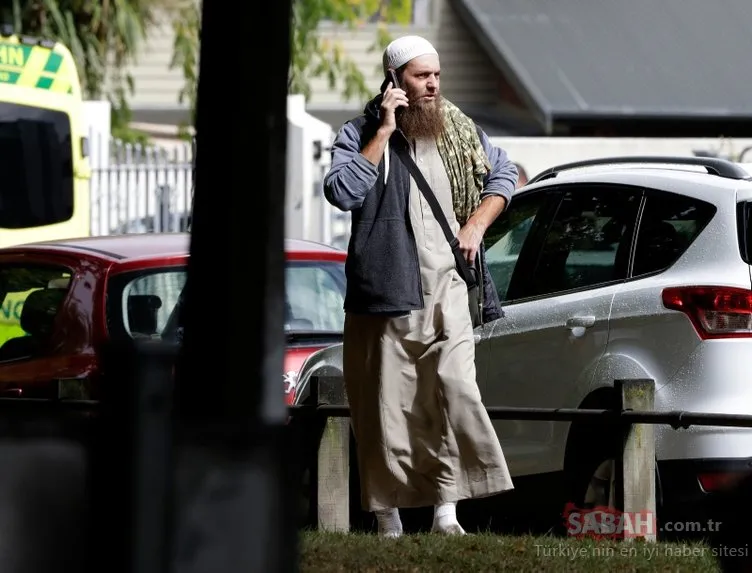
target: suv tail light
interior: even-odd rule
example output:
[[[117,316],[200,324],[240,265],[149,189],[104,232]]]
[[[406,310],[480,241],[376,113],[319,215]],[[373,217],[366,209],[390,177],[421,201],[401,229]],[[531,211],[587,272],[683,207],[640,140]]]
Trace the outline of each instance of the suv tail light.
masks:
[[[727,473],[717,472],[715,473],[704,473],[697,476],[702,490],[707,493],[711,493],[723,490],[737,485],[743,479],[750,474],[746,472],[731,472]]]
[[[683,312],[687,314],[702,339],[752,337],[752,290],[732,287],[700,286],[674,287],[664,289],[662,293],[663,305],[667,308]]]

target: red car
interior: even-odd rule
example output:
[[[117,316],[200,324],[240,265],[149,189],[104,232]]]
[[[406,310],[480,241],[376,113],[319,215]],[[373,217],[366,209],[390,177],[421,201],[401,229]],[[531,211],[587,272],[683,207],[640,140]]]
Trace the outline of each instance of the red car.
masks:
[[[97,348],[110,337],[123,336],[158,339],[176,324],[172,318],[185,282],[189,243],[189,234],[141,234],[97,237],[29,244],[0,250],[0,395],[7,397],[98,399],[97,380],[102,374]],[[341,339],[344,319],[343,303],[345,290],[344,251],[301,240],[287,240],[286,245],[286,328],[288,343],[283,375],[287,404],[294,400],[296,376],[301,364],[310,353]]]
[[[298,373],[305,359],[314,352],[334,343],[341,342],[344,326],[345,266],[346,252],[335,248],[307,241],[286,240],[286,304],[285,329],[287,337],[287,346],[284,368],[285,397],[288,405],[294,401]]]

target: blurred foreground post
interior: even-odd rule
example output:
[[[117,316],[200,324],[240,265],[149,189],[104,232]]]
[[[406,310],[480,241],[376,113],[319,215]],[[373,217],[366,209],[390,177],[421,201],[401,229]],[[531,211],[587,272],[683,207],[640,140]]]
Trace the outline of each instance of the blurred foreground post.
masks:
[[[267,34],[248,34],[246,22],[227,25],[227,3],[203,2],[196,146],[202,152],[197,158],[191,254],[183,320],[185,332],[175,387],[176,500],[172,564],[174,572],[240,573],[290,571],[296,567],[295,526],[291,512],[295,497],[286,493],[283,438],[287,414],[282,394],[284,274],[284,199],[286,156],[286,102],[290,47],[290,0],[260,4],[259,17]],[[238,91],[224,73],[228,54],[247,54],[247,60],[238,63],[237,74],[253,76],[249,90]]]
[[[69,571],[82,571],[86,564],[86,552],[91,546],[86,534],[86,444],[90,428],[85,411],[72,412],[52,402],[37,404],[14,403],[14,397],[0,403],[0,521],[3,525],[0,541],[0,570],[4,573],[63,573]]]
[[[131,340],[109,344],[104,356],[106,371],[110,372],[102,387],[103,394],[97,419],[90,427],[91,454],[89,462],[89,498],[92,502],[86,562],[90,573],[166,573],[170,555],[170,516],[172,477],[172,437],[171,418],[172,386],[171,374],[178,347],[168,342]]]

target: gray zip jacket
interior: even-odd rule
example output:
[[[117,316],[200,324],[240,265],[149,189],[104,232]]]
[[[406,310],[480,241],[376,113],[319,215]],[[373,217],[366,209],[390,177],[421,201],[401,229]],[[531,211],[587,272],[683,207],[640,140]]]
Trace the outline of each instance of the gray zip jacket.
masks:
[[[332,151],[332,165],[324,180],[324,194],[329,202],[342,211],[352,211],[352,228],[346,264],[347,289],[344,307],[346,312],[370,314],[400,314],[423,308],[422,290],[416,245],[409,217],[408,202],[411,176],[394,151],[398,135],[393,136],[384,159],[376,167],[360,153],[380,125],[379,111],[381,96],[377,96],[366,105],[363,114],[344,124],[337,134]],[[518,176],[517,169],[503,150],[492,145],[484,132],[477,128],[492,168],[486,177],[481,199],[489,195],[501,195],[510,201]],[[498,305],[498,298],[484,264],[484,300],[490,305]],[[486,320],[494,318],[492,308],[483,314]]]

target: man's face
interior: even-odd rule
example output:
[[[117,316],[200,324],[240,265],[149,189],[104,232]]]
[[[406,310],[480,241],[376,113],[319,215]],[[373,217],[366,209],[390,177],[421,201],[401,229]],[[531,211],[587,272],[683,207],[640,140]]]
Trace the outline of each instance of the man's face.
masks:
[[[398,120],[401,128],[406,136],[414,138],[431,137],[438,137],[443,130],[443,116],[441,111],[440,76],[439,58],[434,55],[425,55],[413,59],[403,68],[400,79],[401,88],[405,90],[408,100],[408,107],[404,109]]]
[[[440,93],[440,67],[438,55],[424,55],[411,60],[403,69],[401,81],[401,87],[406,91],[410,106],[417,106],[431,108],[438,104]]]

